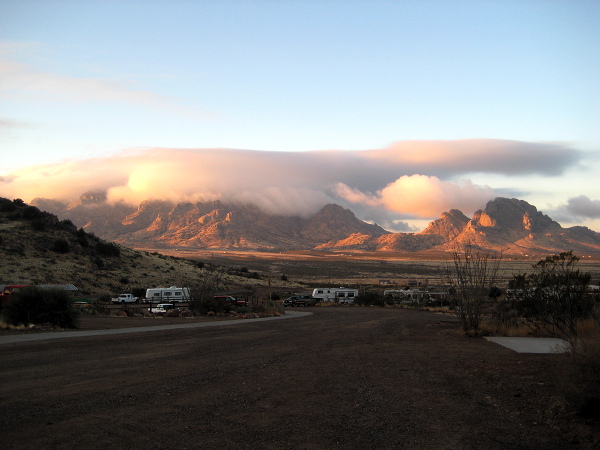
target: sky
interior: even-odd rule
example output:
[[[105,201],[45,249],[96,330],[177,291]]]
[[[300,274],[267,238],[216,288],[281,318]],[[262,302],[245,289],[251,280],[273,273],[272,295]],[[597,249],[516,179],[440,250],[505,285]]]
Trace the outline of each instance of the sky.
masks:
[[[524,199],[564,226],[583,225],[600,232],[600,75],[600,1],[423,0],[157,1],[114,1],[0,0],[0,196],[30,201],[37,197],[71,200],[90,190],[106,190],[110,201],[138,202],[153,198],[187,201],[221,200],[252,202],[270,212],[308,216],[329,202],[350,208],[358,217],[393,231],[418,231],[449,209],[459,209],[469,216],[497,196]]]

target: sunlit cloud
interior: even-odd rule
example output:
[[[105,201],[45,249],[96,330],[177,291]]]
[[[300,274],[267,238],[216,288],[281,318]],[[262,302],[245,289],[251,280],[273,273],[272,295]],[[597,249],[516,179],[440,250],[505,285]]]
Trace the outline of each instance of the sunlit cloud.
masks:
[[[435,217],[447,209],[449,205],[464,212],[470,213],[480,208],[496,196],[492,188],[485,186],[477,186],[467,180],[460,183],[446,182],[436,177],[415,174],[410,176],[402,176],[394,182],[389,184],[375,194],[366,194],[339,183],[336,190],[340,197],[351,203],[382,207],[389,211],[401,214],[407,217],[428,218]]]
[[[455,208],[468,214],[485,207],[486,202],[500,194],[491,187],[477,185],[470,181],[469,173],[490,172],[511,175],[513,170],[530,173],[542,172],[558,173],[578,164],[580,156],[578,152],[565,146],[507,142],[504,149],[501,141],[454,141],[398,143],[381,150],[356,151],[270,152],[224,149],[178,149],[160,148],[134,149],[109,157],[33,166],[4,175],[0,182],[0,195],[11,198],[19,197],[27,201],[39,197],[71,201],[87,191],[104,191],[110,202],[124,202],[136,206],[144,200],[198,201],[250,202],[271,213],[305,216],[316,212],[327,203],[337,203],[350,208],[365,220],[410,227],[401,220],[435,218],[442,212]],[[508,160],[499,165],[500,154]]]

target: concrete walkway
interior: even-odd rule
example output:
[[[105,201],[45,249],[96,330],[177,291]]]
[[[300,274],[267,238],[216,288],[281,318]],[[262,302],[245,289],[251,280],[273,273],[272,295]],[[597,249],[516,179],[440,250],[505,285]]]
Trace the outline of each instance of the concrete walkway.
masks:
[[[159,331],[175,329],[194,328],[245,324],[263,321],[295,318],[312,315],[311,312],[286,311],[284,315],[273,317],[268,317],[253,319],[242,319],[195,323],[166,325],[162,325],[143,327],[107,329],[101,330],[72,331],[23,334],[19,334],[0,336],[0,345],[5,344],[29,342],[55,339],[74,338],[108,335],[145,332]]]
[[[569,344],[563,340],[555,338],[519,337],[485,337],[486,340],[497,343],[518,353],[564,353],[569,351]]]

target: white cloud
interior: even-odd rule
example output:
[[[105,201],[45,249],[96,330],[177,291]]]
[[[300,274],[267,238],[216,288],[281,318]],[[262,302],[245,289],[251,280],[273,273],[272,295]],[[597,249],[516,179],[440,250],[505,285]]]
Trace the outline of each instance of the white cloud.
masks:
[[[406,217],[430,218],[438,216],[442,212],[454,208],[459,209],[466,213],[471,213],[480,208],[496,196],[492,188],[485,186],[478,186],[466,180],[459,184],[451,182],[445,182],[436,177],[415,174],[410,176],[402,176],[394,182],[389,184],[375,194],[366,194],[342,184],[337,185],[336,192],[339,196],[350,203],[371,206],[379,206],[389,211],[402,214]]]

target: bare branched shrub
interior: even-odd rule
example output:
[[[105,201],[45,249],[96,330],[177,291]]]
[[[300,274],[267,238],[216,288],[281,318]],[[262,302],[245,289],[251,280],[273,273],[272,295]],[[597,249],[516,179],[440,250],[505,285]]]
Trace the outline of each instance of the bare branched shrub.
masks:
[[[477,333],[480,328],[480,324],[483,313],[483,307],[495,285],[499,266],[502,258],[502,253],[493,253],[489,251],[478,249],[469,243],[461,247],[457,245],[451,253],[452,261],[446,269],[446,275],[452,286],[450,293],[450,301],[461,323],[463,330],[467,333]]]
[[[189,283],[188,284],[191,296],[189,304],[190,310],[195,314],[205,314],[211,311],[216,313],[224,311],[222,302],[216,301],[214,297],[216,292],[221,288],[222,278],[222,273],[217,271],[211,272],[206,271],[199,279]]]

